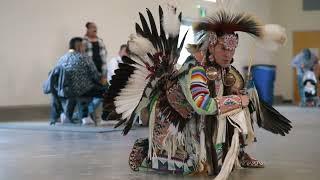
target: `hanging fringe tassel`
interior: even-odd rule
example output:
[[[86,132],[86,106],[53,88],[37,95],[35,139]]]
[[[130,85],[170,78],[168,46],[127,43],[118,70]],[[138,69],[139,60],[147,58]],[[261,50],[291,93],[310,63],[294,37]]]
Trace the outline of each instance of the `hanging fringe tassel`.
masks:
[[[240,144],[239,143],[239,132],[237,128],[234,129],[234,134],[232,138],[232,143],[230,148],[227,154],[221,170],[217,177],[216,176],[215,180],[226,180],[231,172],[233,167],[236,163],[237,157],[238,159],[239,148]]]
[[[200,161],[205,162],[206,160],[206,155],[205,140],[205,134],[203,128],[200,133]]]
[[[242,169],[239,159],[240,158],[236,158],[235,165],[234,164],[235,169]]]
[[[154,152],[154,147],[152,141],[153,143],[153,133],[155,121],[155,109],[157,102],[155,102],[152,108],[150,116],[149,127],[149,144],[148,155],[148,159],[151,160],[153,156],[154,158],[156,155],[155,150]]]
[[[185,145],[185,141],[186,137],[185,133],[178,132],[174,134],[170,134],[170,132],[169,131],[167,135],[164,139],[163,144],[165,150],[167,151],[168,155],[168,159],[171,159],[171,157],[176,155],[176,152],[179,146],[183,146]]]
[[[240,108],[237,109],[233,110],[219,115],[219,118],[224,118],[228,116],[231,116],[237,114],[243,110]]]
[[[246,108],[244,109],[246,122],[248,133],[247,131],[247,135],[246,142],[244,142],[248,145],[251,145],[254,141],[255,136],[252,125],[250,111],[249,113],[249,108]]]
[[[199,166],[199,167],[198,171],[201,172],[204,170],[204,164],[205,164],[207,159],[206,158],[207,155],[206,154],[205,137],[204,129],[205,116],[201,116],[200,123],[200,148],[199,163],[198,162]]]
[[[204,171],[204,165],[206,161],[206,155],[205,140],[205,136],[203,128],[200,133],[200,148],[199,153],[200,153],[199,157],[198,170],[200,172]]]

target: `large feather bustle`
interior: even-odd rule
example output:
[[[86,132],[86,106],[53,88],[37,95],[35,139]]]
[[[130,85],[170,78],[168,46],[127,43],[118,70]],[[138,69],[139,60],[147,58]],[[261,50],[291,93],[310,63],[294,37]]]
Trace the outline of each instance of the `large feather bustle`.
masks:
[[[134,60],[124,58],[124,61],[129,62],[133,61],[131,65],[129,65],[135,69],[131,75],[130,76],[125,86],[115,98],[114,104],[115,104],[117,113],[122,114],[122,119],[128,119],[131,115],[135,109],[138,104],[143,94],[144,90],[145,87],[148,82],[146,79],[148,75],[148,70],[143,66],[135,63]],[[131,90],[135,90],[136,91],[131,91]]]
[[[243,32],[247,33],[256,37],[262,37],[262,25],[258,20],[257,18],[252,15],[245,13],[229,13],[224,10],[221,10],[203,20],[199,22],[194,23],[193,26],[194,31],[198,32],[203,30],[204,31],[220,32],[225,33]]]
[[[141,57],[143,57],[148,53],[154,53],[155,51],[155,50],[151,42],[147,39],[141,36],[137,35],[131,34],[129,38],[129,41],[127,42],[128,46],[130,52],[135,54]]]
[[[179,31],[181,19],[181,12],[178,16],[175,11],[171,11],[179,22],[179,28],[176,24],[176,29],[168,32],[170,28],[165,29],[163,22],[168,21],[163,17],[166,13],[159,5],[159,31],[157,28],[156,22],[152,14],[148,8],[147,11],[147,18],[141,13],[139,13],[141,24],[136,23],[136,35],[131,35],[128,43],[130,52],[130,57],[122,57],[123,63],[119,63],[119,69],[115,71],[114,83],[111,83],[110,90],[111,94],[110,98],[114,101],[114,105],[117,113],[121,114],[121,120],[117,123],[116,128],[125,123],[123,134],[126,135],[131,128],[136,117],[143,108],[147,107],[151,101],[150,97],[157,96],[159,92],[158,91],[163,88],[164,84],[159,83],[159,79],[173,76],[174,67],[178,58],[186,37],[185,33],[180,44],[178,44],[179,36]],[[116,80],[121,80],[119,85]],[[177,121],[174,125],[178,125]],[[176,32],[175,34],[171,32]],[[164,82],[165,80],[160,81]]]

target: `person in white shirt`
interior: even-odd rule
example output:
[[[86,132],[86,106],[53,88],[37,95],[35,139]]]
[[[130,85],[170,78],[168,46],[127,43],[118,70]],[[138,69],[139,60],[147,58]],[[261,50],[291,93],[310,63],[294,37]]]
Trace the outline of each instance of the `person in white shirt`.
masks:
[[[122,63],[122,59],[120,59],[124,56],[127,56],[128,54],[128,46],[125,44],[124,44],[120,46],[120,50],[119,51],[118,56],[115,57],[110,60],[111,61],[107,63],[107,78],[109,85],[110,83],[110,82],[112,78],[112,76],[116,73],[114,72],[117,68],[118,70],[118,64],[121,63]]]
[[[107,79],[109,86],[112,79],[112,77],[115,73],[115,70],[119,68],[119,63],[123,63],[122,58],[124,56],[128,56],[128,46],[125,44],[124,44],[120,46],[120,49],[118,53],[118,56],[112,58],[107,64]],[[117,114],[115,113],[114,108],[113,106],[109,106],[108,104],[110,104],[107,102],[103,102],[104,110],[101,117],[103,119],[101,120],[107,121],[110,119],[114,120],[119,118]],[[105,106],[107,107],[109,108],[105,108]]]

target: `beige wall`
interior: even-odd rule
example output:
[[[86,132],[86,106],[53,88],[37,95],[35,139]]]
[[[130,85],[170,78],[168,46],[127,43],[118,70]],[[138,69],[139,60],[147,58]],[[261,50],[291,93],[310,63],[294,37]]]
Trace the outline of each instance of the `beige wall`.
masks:
[[[283,25],[287,29],[288,37],[288,41],[285,47],[280,50],[276,55],[272,63],[278,66],[276,86],[276,94],[281,95],[287,99],[293,99],[293,81],[292,70],[290,66],[291,59],[293,58],[293,46],[292,33],[295,31],[305,31],[320,30],[320,11],[302,11],[302,0],[273,0],[273,5],[272,9],[274,22]]]
[[[240,39],[238,48],[236,50],[235,61],[234,65],[240,70],[244,66],[248,65],[249,63],[249,59],[251,56],[255,59],[253,63],[262,63],[269,64],[272,59],[270,55],[260,48],[258,48],[253,44],[255,44],[255,40],[251,37],[246,34],[240,34]],[[255,15],[264,23],[271,23],[272,21],[271,22],[272,17],[271,10],[272,5],[270,0],[240,0],[241,4],[240,2],[238,9]]]
[[[57,0],[53,1],[45,0],[30,0],[26,1],[18,0],[0,0],[0,15],[1,29],[0,38],[2,42],[0,46],[0,106],[31,105],[47,104],[49,101],[49,97],[42,94],[42,83],[47,77],[48,71],[55,65],[57,58],[63,54],[66,50],[68,40],[73,36],[80,36],[84,34],[84,23],[87,21],[94,21],[98,24],[99,30],[99,34],[105,41],[109,54],[109,58],[116,55],[119,45],[126,42],[128,35],[134,30],[134,23],[138,18],[137,12],[143,10],[147,7],[154,11],[156,10],[160,0],[94,0],[90,1],[78,0]],[[271,2],[268,0],[241,0],[242,3],[237,8],[255,13],[265,21],[270,23],[271,17]],[[249,49],[251,42],[249,37],[243,36],[238,50],[236,55],[237,63],[238,68],[247,63]],[[201,1],[187,0],[179,0],[179,4],[186,17],[197,17],[198,13],[196,8],[196,4]],[[201,2],[204,6],[213,7],[210,3]]]
[[[67,49],[67,42],[73,36],[82,36],[84,33],[84,25],[86,21],[96,21],[99,27],[99,34],[104,40],[109,51],[109,55],[114,55],[121,43],[126,42],[128,35],[133,29],[133,23],[137,17],[137,11],[142,9],[138,4],[130,0],[120,0],[116,1],[102,0],[89,1],[79,0],[57,0],[53,1],[45,0],[30,0],[26,1],[16,0],[2,0],[0,3],[0,13],[1,31],[0,38],[3,42],[0,48],[0,58],[1,62],[0,71],[0,81],[1,85],[0,106],[46,104],[50,98],[42,94],[41,84],[47,77],[48,71],[53,67],[57,60]],[[156,7],[155,1],[145,0],[139,0],[140,3],[150,7]]]

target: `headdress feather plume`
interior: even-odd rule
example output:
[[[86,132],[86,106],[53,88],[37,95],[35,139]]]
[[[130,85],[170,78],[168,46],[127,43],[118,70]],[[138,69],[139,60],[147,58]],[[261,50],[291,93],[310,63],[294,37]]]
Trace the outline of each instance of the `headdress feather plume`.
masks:
[[[224,10],[220,10],[213,15],[199,22],[193,24],[194,31],[198,32],[203,30],[205,31],[220,32],[227,33],[231,33],[239,31],[244,32],[257,37],[261,37],[262,35],[262,24],[253,16],[249,14],[245,13],[229,13]]]

